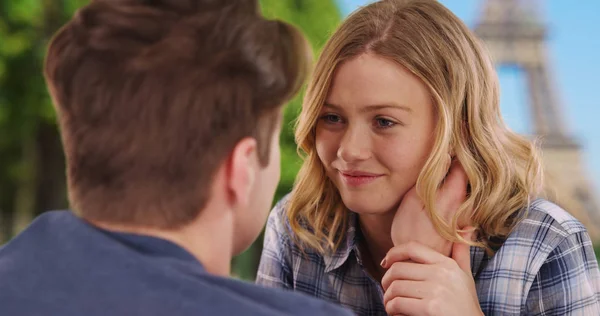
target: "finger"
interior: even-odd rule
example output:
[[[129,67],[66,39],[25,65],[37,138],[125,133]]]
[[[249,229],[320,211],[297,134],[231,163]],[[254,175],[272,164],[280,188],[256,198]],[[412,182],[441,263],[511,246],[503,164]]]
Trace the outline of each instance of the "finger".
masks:
[[[423,300],[413,298],[399,297],[395,297],[385,304],[385,308],[388,315],[399,315],[397,314],[406,315],[420,315],[424,310],[423,304]]]
[[[462,270],[467,274],[471,274],[471,265],[470,246],[466,244],[459,242],[454,242],[452,250],[452,259],[454,259]],[[468,227],[463,229],[468,231],[460,234],[465,240],[472,241],[474,236],[474,227]]]
[[[431,273],[430,266],[421,264],[404,261],[405,262],[396,262],[392,263],[390,267],[386,272],[383,277],[381,281],[382,286],[385,292],[392,282],[396,280],[405,280],[420,281],[427,280]]]
[[[428,289],[425,282],[421,281],[401,280],[395,280],[389,287],[385,292],[384,297],[384,304],[396,297],[402,297],[420,299],[424,299],[428,293]]]
[[[449,260],[447,257],[432,249],[417,242],[408,242],[394,247],[389,250],[381,264],[383,268],[388,268],[393,263],[411,260],[417,263],[430,264],[440,263]]]
[[[446,177],[450,171],[450,169],[452,165],[453,159],[451,155],[449,154],[447,154],[447,159],[446,166],[445,170],[446,168]]]
[[[444,216],[444,218],[449,218],[447,215],[454,213],[466,197],[466,192],[468,181],[467,175],[464,169],[458,160],[454,160],[451,165],[449,172],[439,192],[439,199],[441,207],[441,211],[445,214],[439,214]]]
[[[463,184],[466,186],[468,179],[466,172],[458,159],[452,159],[450,165],[444,184],[448,183],[448,184],[452,185],[457,184]]]

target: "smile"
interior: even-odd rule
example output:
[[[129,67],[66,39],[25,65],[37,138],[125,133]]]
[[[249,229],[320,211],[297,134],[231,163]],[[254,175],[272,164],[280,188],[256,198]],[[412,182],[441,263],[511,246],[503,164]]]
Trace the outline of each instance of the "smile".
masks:
[[[360,186],[369,184],[384,175],[364,172],[348,171],[339,171],[340,174],[343,180],[347,185],[357,187],[355,186]]]

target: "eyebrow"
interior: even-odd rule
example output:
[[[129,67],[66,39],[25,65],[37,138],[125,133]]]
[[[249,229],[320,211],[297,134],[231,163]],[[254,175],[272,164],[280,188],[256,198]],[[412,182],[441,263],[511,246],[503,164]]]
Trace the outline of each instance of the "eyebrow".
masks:
[[[361,112],[369,112],[388,108],[397,109],[398,109],[411,113],[414,111],[409,107],[404,105],[398,104],[375,104],[373,105],[368,105],[361,109]],[[339,110],[343,109],[342,108],[342,107],[338,105],[329,103],[325,103],[324,106],[327,107]]]

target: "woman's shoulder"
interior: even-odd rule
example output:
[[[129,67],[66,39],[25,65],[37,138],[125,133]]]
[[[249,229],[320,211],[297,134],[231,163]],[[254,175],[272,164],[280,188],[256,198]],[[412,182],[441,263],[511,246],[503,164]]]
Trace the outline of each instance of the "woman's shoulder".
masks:
[[[277,229],[279,233],[284,233],[290,236],[294,236],[295,234],[290,222],[290,217],[288,216],[288,212],[289,206],[291,202],[292,197],[292,193],[288,193],[281,198],[273,207],[269,215],[267,222],[267,227],[272,227]],[[300,219],[301,220],[295,220],[295,223],[304,229],[308,231],[312,231],[312,229],[304,220]]]
[[[498,252],[513,255],[528,253],[530,258],[544,261],[551,253],[558,251],[556,249],[562,249],[561,245],[574,238],[590,240],[585,226],[577,219],[566,210],[560,206],[552,202],[542,198],[538,198],[531,203],[528,207],[523,209],[524,215],[515,226],[512,231],[503,242]]]
[[[586,231],[586,227],[577,219],[566,210],[560,206],[552,202],[542,198],[538,198],[532,202],[528,208],[524,209],[525,215],[517,225],[511,235],[515,235],[520,238],[525,237],[537,239],[543,238],[548,241],[552,239],[560,239],[564,237]],[[544,234],[539,234],[544,231]]]
[[[281,249],[285,248],[285,252],[299,256],[300,254],[305,255],[316,255],[317,251],[307,246],[302,246],[300,239],[293,229],[288,216],[288,207],[291,200],[291,193],[288,193],[279,200],[273,207],[268,217],[264,235],[264,242],[263,249],[266,248]],[[296,221],[296,225],[300,225],[303,229],[311,230],[301,221]]]
[[[271,229],[275,230],[278,234],[282,234],[289,235],[293,232],[291,228],[289,219],[287,216],[287,210],[291,196],[291,193],[288,193],[279,200],[273,207],[268,217],[267,222],[267,229]]]
[[[268,217],[265,230],[265,234],[273,234],[277,236],[279,241],[286,244],[288,246],[294,248],[298,248],[298,239],[296,233],[292,227],[288,213],[289,206],[291,201],[292,193],[288,193],[281,198],[273,207]],[[302,221],[297,221],[297,224],[303,226],[301,227],[306,228]]]
[[[551,314],[567,312],[597,306],[597,294],[600,290],[600,277],[591,241],[584,225],[561,206],[544,199],[536,199],[524,210],[524,214],[500,247],[492,256],[483,261],[475,261],[475,267],[478,291],[486,294],[479,297],[481,306],[488,312],[506,310],[530,314],[539,314],[545,311]],[[574,287],[579,291],[564,291]]]

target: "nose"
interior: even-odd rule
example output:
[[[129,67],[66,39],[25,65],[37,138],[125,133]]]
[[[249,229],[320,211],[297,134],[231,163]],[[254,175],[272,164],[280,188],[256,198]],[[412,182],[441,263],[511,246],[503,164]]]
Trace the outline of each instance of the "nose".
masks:
[[[372,153],[371,153],[369,136],[368,131],[362,131],[357,127],[348,126],[343,136],[337,152],[337,157],[346,162],[351,163],[366,160],[371,158]]]

